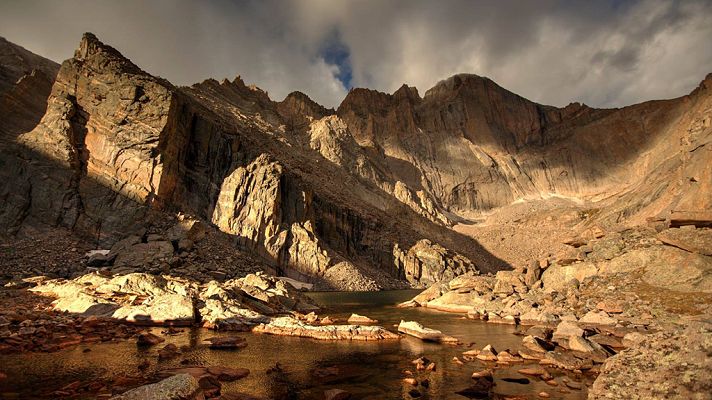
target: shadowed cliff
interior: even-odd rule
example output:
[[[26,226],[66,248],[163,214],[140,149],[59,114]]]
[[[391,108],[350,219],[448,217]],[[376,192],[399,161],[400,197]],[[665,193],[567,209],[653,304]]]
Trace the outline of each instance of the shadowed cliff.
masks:
[[[508,267],[471,240],[419,215],[374,184],[350,175],[311,149],[289,143],[279,106],[258,89],[247,87],[239,81],[219,83],[211,80],[191,88],[176,88],[167,81],[150,76],[113,49],[87,33],[73,58],[64,62],[53,85],[41,120],[28,132],[19,126],[6,129],[6,135],[16,136],[3,150],[3,161],[7,166],[3,193],[7,201],[1,218],[6,232],[13,233],[28,227],[65,226],[106,246],[144,226],[147,209],[169,212],[186,212],[210,222],[235,237],[236,245],[269,261],[282,274],[307,280],[322,279],[335,288],[372,289],[402,285],[403,280],[422,285],[474,269],[490,270]]]

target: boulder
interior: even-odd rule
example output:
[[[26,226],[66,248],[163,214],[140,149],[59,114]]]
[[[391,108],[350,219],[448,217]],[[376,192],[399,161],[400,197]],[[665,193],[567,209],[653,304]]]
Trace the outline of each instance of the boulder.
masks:
[[[607,359],[601,368],[600,373],[589,390],[589,398],[597,400],[614,398],[619,399],[707,399],[712,391],[712,364],[708,353],[712,347],[712,324],[705,322],[689,321],[681,326],[672,326],[658,332],[638,338],[627,343],[630,347]]]
[[[154,334],[145,332],[138,335],[137,340],[137,346],[151,346],[156,345],[165,341],[165,339]]]
[[[497,294],[501,294],[508,295],[513,293],[519,288],[526,286],[523,281],[522,276],[519,272],[515,271],[498,271],[496,275],[495,282],[493,289],[493,293]]]
[[[563,338],[567,339],[573,336],[578,336],[582,337],[584,334],[584,329],[580,327],[577,323],[569,321],[562,321],[557,326],[553,334],[554,341],[558,338]]]
[[[189,374],[177,374],[156,383],[142,386],[128,391],[120,395],[112,397],[111,400],[203,400],[204,397],[197,379]]]
[[[699,292],[712,293],[712,257],[701,254],[690,252],[671,246],[653,246],[644,248],[630,250],[612,260],[600,264],[600,273],[605,275],[639,271],[643,272],[643,280],[648,284],[665,289],[683,292]],[[671,268],[674,264],[675,268]]]
[[[457,338],[444,334],[441,331],[425,327],[419,323],[414,321],[401,321],[398,327],[398,332],[404,333],[408,335],[413,336],[422,340],[443,343],[454,343],[459,342]]]
[[[609,314],[619,314],[624,312],[623,305],[619,302],[614,301],[610,300],[605,300],[597,303],[596,308],[599,310]]]
[[[478,359],[484,361],[496,361],[498,360],[497,355],[498,354],[496,350],[492,346],[488,344],[480,351],[476,357]]]
[[[554,350],[555,347],[554,344],[536,336],[528,335],[523,338],[522,343],[523,346],[528,349],[535,352],[544,353],[548,351]]]
[[[120,307],[112,314],[112,318],[124,320],[135,323],[149,325],[167,325],[190,326],[196,321],[196,316],[192,298],[174,293],[168,293],[163,295],[145,300],[142,304],[136,305],[125,305]]]
[[[582,282],[585,278],[597,275],[598,271],[597,267],[592,263],[584,262],[564,266],[560,265],[555,265],[548,268],[543,272],[541,279],[543,283],[543,287],[546,292],[558,291],[565,292],[570,286],[570,281],[575,280]]]
[[[601,325],[614,325],[618,322],[616,319],[611,317],[604,311],[590,311],[582,317],[579,322],[582,324]]]
[[[492,390],[495,385],[494,381],[492,376],[472,377],[473,381],[472,385],[464,389],[455,392],[456,394],[472,399],[487,399],[491,398],[491,394]]]
[[[476,275],[471,273],[459,276],[447,283],[447,287],[451,290],[471,290],[481,294],[491,292],[495,281],[495,279],[490,276],[482,275]]]

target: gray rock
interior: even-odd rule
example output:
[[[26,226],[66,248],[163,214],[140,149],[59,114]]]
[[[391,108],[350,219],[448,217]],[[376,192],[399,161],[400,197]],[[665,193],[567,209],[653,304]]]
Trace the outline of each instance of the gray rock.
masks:
[[[120,395],[112,397],[111,400],[203,400],[204,398],[197,379],[189,374],[177,374],[156,383],[142,386],[128,391]]]

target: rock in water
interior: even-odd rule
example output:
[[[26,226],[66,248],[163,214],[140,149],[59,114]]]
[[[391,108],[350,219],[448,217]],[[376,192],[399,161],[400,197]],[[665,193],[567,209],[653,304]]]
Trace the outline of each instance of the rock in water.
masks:
[[[111,400],[200,400],[204,399],[203,394],[197,379],[188,374],[179,374],[167,378],[157,383],[141,386],[117,396],[112,397]]]
[[[347,322],[351,324],[364,324],[362,323],[369,324],[376,323],[379,321],[369,318],[369,317],[357,314],[350,314],[352,315],[348,318]]]
[[[401,321],[397,328],[399,332],[427,341],[447,343],[454,343],[459,342],[457,338],[444,334],[441,331],[425,327],[419,323],[414,321]]]
[[[490,398],[492,389],[495,385],[492,376],[473,377],[474,384],[467,388],[455,392],[456,394],[472,399],[486,399]]]
[[[399,336],[379,326],[341,325],[335,325],[315,326],[306,324],[292,317],[273,318],[269,323],[259,325],[253,328],[253,332],[287,336],[293,336],[323,340],[356,340],[371,341],[399,339]]]
[[[151,333],[142,333],[138,335],[137,342],[137,346],[152,346],[161,343],[165,341],[165,339]]]

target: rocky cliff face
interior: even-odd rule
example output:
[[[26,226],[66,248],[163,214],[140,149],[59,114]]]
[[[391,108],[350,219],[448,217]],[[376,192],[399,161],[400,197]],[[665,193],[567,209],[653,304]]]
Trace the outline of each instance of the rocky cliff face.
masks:
[[[575,103],[562,109],[536,104],[503,89],[490,80],[472,75],[457,75],[436,85],[421,98],[417,90],[405,85],[392,94],[354,88],[336,111],[322,107],[300,92],[274,103],[262,89],[247,85],[239,78],[220,82],[211,79],[183,89],[148,74],[91,34],[85,35],[74,57],[64,62],[53,80],[51,64],[24,54],[21,64],[6,71],[25,71],[20,81],[3,78],[0,116],[3,145],[1,151],[0,226],[9,234],[50,226],[64,226],[104,247],[143,229],[155,215],[182,212],[211,223],[232,238],[237,248],[261,258],[280,274],[338,289],[374,289],[379,287],[422,286],[469,272],[509,268],[472,239],[449,228],[476,214],[520,200],[567,197],[600,205],[599,221],[633,221],[685,212],[681,217],[708,220],[710,169],[710,77],[691,95],[675,100],[651,102],[616,110],[597,110]]]
[[[413,88],[403,87],[391,95],[360,89],[352,90],[338,109],[338,116],[343,119],[360,145],[381,154],[386,169],[398,180],[405,182],[411,188],[418,188],[440,208],[464,217],[476,212],[510,204],[515,201],[564,197],[585,201],[613,200],[632,192],[624,203],[634,202],[617,220],[641,213],[641,219],[652,216],[668,217],[678,200],[669,199],[655,209],[641,210],[665,191],[658,186],[657,193],[640,194],[654,170],[667,177],[680,175],[681,165],[671,165],[685,158],[677,143],[687,142],[691,124],[697,127],[696,146],[703,147],[710,141],[702,126],[709,94],[705,94],[706,83],[689,96],[673,100],[649,102],[620,109],[598,110],[577,103],[561,108],[539,105],[507,91],[488,79],[472,75],[457,75],[439,83],[421,98]],[[679,193],[704,193],[678,180],[675,184],[687,187]],[[700,211],[705,205],[700,203],[689,209]]]
[[[189,88],[176,88],[167,81],[150,76],[113,49],[87,33],[73,57],[62,64],[40,121],[28,131],[16,132],[11,150],[2,154],[6,168],[4,177],[13,184],[4,186],[3,228],[9,233],[46,226],[65,226],[103,246],[144,229],[149,212],[185,212],[212,223],[234,238],[236,246],[266,260],[280,274],[316,282],[328,288],[361,289],[402,286],[403,268],[393,260],[394,245],[407,249],[426,237],[444,248],[455,248],[487,270],[502,262],[486,254],[475,242],[432,222],[425,211],[418,210],[418,200],[433,212],[432,204],[417,197],[406,188],[389,185],[389,181],[350,136],[342,121],[303,95],[295,94],[276,104],[261,89],[246,86],[240,79],[220,82],[209,80]],[[450,267],[444,257],[436,275]],[[417,285],[420,275],[410,278]]]

